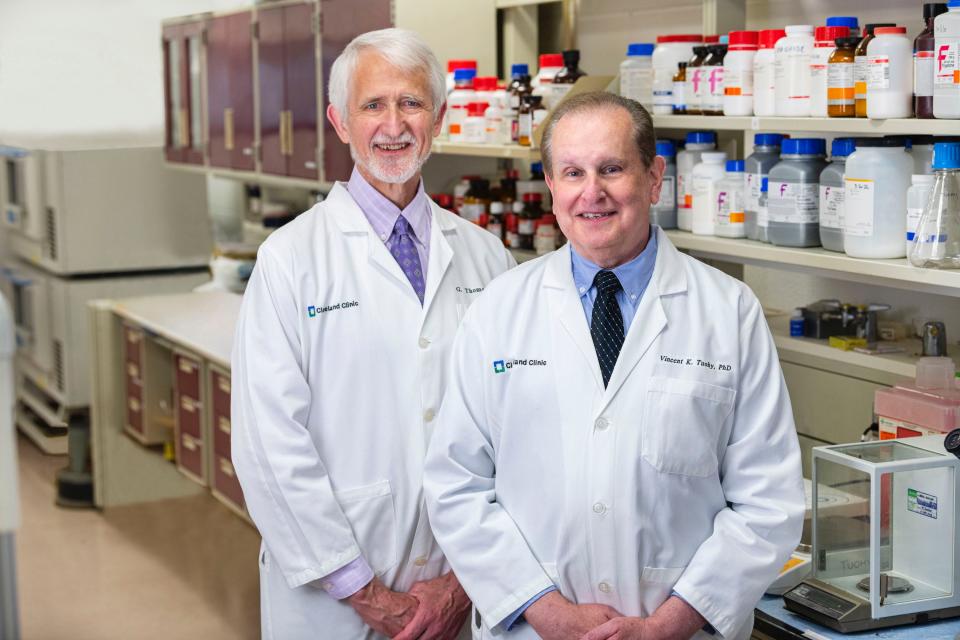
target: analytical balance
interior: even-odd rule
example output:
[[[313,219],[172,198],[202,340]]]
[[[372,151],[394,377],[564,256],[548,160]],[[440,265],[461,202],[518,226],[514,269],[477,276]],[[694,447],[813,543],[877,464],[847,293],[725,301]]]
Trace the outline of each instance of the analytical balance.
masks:
[[[783,596],[787,609],[844,633],[960,616],[960,547],[957,534],[958,504],[960,497],[960,462],[953,452],[960,452],[960,429],[945,437],[936,435],[905,439],[819,447],[813,449],[813,498],[812,575]],[[838,490],[862,498],[847,505],[843,510],[821,509],[817,495]]]

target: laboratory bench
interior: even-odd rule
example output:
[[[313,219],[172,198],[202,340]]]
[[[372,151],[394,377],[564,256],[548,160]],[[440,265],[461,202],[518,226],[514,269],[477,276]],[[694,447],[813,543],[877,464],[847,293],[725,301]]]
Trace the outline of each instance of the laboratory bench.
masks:
[[[103,507],[191,495],[207,490],[234,512],[248,520],[242,493],[231,462],[230,441],[230,353],[242,296],[223,292],[188,293],[91,302],[94,351],[92,421],[92,449],[96,506]]]

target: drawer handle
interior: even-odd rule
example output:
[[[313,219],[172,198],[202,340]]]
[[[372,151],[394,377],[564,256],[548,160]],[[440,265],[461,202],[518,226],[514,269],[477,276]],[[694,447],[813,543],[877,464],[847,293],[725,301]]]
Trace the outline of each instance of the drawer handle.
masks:
[[[127,339],[129,343],[134,344],[138,344],[141,339],[141,335],[138,331],[132,330],[127,330]]]
[[[133,397],[128,397],[128,406],[131,411],[139,413],[141,410],[141,403],[137,398]]]
[[[187,434],[183,434],[182,439],[182,443],[184,448],[192,452],[197,450],[197,443],[192,437]]]
[[[225,475],[229,477],[235,477],[235,472],[233,467],[230,461],[224,458],[220,458],[219,460],[221,472]]]
[[[188,374],[193,374],[196,370],[196,364],[190,361],[185,358],[180,358],[179,363],[179,368],[181,372]]]
[[[222,416],[218,417],[218,427],[220,431],[228,435],[231,433],[231,424],[230,420]]]
[[[128,375],[130,378],[137,379],[139,378],[139,368],[136,364],[132,363],[128,363],[127,370]]]
[[[228,395],[231,393],[231,385],[230,380],[222,376],[218,376],[218,387],[220,391]]]
[[[180,403],[183,410],[189,413],[194,413],[201,405],[200,403],[187,396],[181,396]]]

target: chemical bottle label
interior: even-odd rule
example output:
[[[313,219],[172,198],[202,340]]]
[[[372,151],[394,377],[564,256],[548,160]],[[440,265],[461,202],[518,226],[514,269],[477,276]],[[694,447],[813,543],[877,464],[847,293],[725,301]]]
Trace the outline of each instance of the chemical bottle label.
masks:
[[[674,209],[676,205],[675,184],[675,178],[672,176],[666,176],[663,178],[659,201],[655,206],[659,209]]]
[[[688,180],[686,175],[680,173],[677,177],[677,188],[676,190],[678,202],[678,207],[686,209],[692,207],[692,195],[687,193],[686,189]]]
[[[854,178],[845,178],[844,227],[844,233],[851,236],[868,237],[873,235],[874,225],[875,185],[874,180]]]
[[[933,95],[934,89],[935,61],[935,56],[933,51],[918,51],[914,53],[914,94],[919,97],[928,97]]]
[[[843,229],[843,224],[844,198],[845,188],[833,186],[821,185],[819,189],[820,191],[820,223],[821,227],[833,229]]]
[[[855,100],[865,100],[867,87],[866,80],[867,60],[867,56],[855,56],[854,73]]]
[[[532,137],[533,123],[532,115],[528,113],[529,114],[520,114],[519,119],[519,137]]]
[[[780,223],[803,224],[817,223],[819,219],[819,196],[818,183],[793,183],[778,181],[768,181],[768,212],[770,221]]]
[[[735,224],[743,224],[745,220],[743,192],[736,189],[718,191],[717,198],[717,208],[718,214],[716,220],[716,225],[722,227],[728,227]]]
[[[935,66],[936,70],[935,81],[936,85],[943,85],[960,84],[960,43],[954,42],[952,43],[938,43],[936,47],[936,53]]]
[[[637,69],[629,69],[621,73],[621,95],[639,102],[643,104],[650,104],[653,98],[652,88],[653,76],[653,68],[639,68]]]
[[[746,196],[745,201],[746,210],[751,212],[758,211],[762,181],[765,174],[759,173],[746,173],[745,180],[746,185],[745,192]]]
[[[685,93],[686,85],[686,81],[678,81],[673,84],[672,101],[672,105],[673,109],[680,111],[684,110],[686,107]]]
[[[757,209],[757,224],[758,228],[764,229],[769,227],[769,210],[767,204],[760,204]]]
[[[723,92],[725,96],[731,96],[752,97],[753,93],[753,73],[745,69],[731,67],[725,69]]]
[[[907,209],[906,228],[906,239],[908,242],[912,242],[916,233],[916,231],[919,225],[920,218],[923,212],[923,207],[911,207]]]
[[[833,106],[853,106],[855,103],[854,63],[833,63],[828,66],[828,105]]]
[[[706,79],[706,88],[703,101],[700,108],[705,111],[723,111],[723,101],[725,82],[725,72],[723,67],[720,66],[710,67],[710,74]]]
[[[869,89],[890,89],[890,59],[888,55],[875,55],[868,58],[867,69],[867,85]]]

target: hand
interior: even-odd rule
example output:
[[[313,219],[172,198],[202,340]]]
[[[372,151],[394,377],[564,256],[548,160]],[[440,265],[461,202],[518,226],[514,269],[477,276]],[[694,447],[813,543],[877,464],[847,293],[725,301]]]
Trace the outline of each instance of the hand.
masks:
[[[649,618],[627,617],[615,618],[595,628],[585,635],[582,640],[687,640],[706,624],[706,620],[690,605],[680,598],[672,595]]]
[[[391,637],[399,633],[414,617],[419,605],[417,598],[405,593],[395,592],[387,588],[378,578],[374,578],[371,582],[348,598],[348,602],[366,624],[379,633]]]
[[[556,590],[545,595],[532,604],[524,613],[524,617],[543,640],[580,640],[586,633],[610,620],[622,616],[619,612],[609,606],[597,604],[575,604],[566,599]]]
[[[583,636],[582,640],[659,640],[660,636],[651,626],[648,619],[636,617],[618,617],[610,620],[593,629]]]
[[[410,590],[410,594],[416,598],[420,604],[413,618],[398,635],[394,636],[394,640],[452,640],[456,638],[463,626],[470,609],[470,601],[453,572],[448,573],[435,579],[415,583]]]

